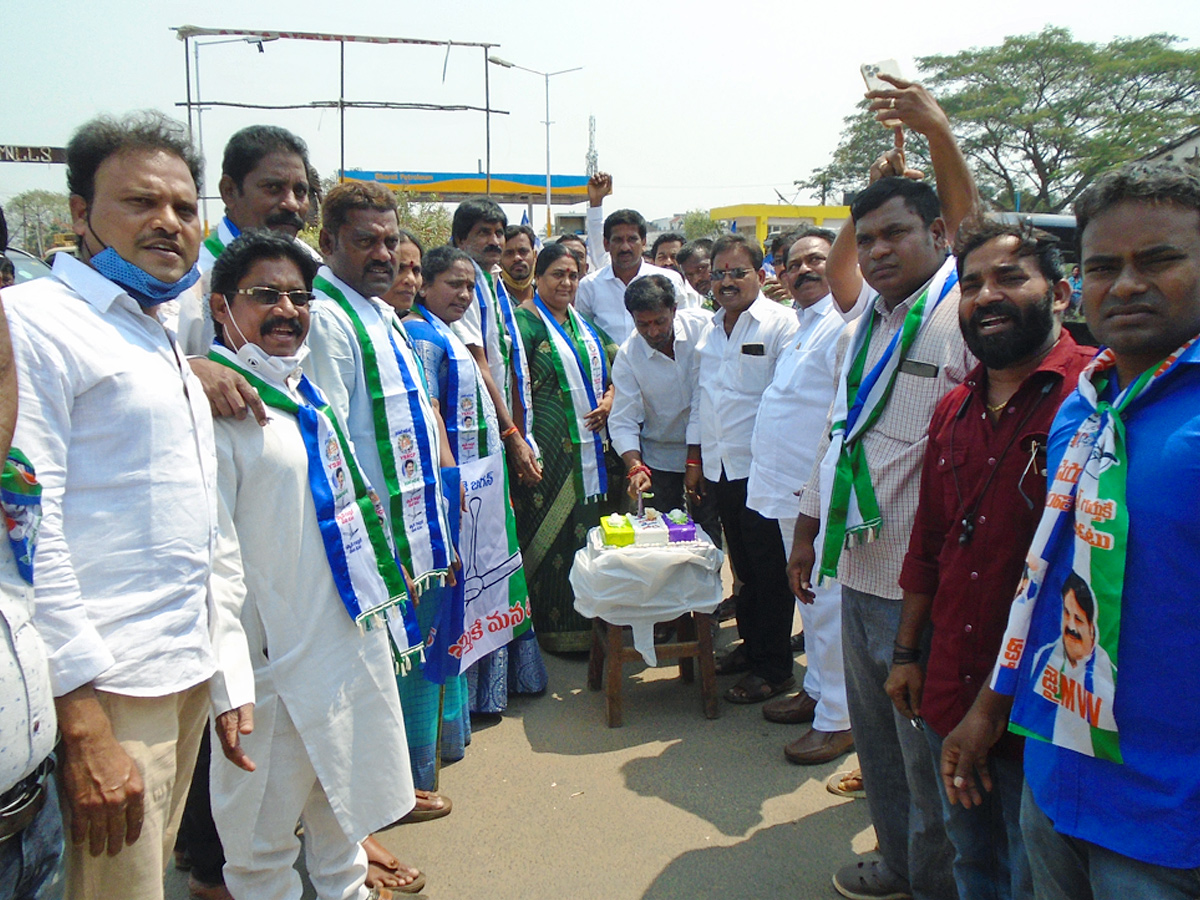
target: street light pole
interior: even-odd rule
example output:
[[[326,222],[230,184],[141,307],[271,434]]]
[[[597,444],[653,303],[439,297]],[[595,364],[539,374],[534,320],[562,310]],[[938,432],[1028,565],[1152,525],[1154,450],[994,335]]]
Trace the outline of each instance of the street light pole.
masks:
[[[552,235],[551,207],[552,201],[550,134],[551,121],[550,116],[550,78],[559,75],[579,71],[584,67],[578,67],[552,72],[544,72],[519,65],[493,55],[488,57],[488,61],[501,67],[518,69],[543,77],[545,86],[545,110],[546,146],[546,236],[548,240]]]

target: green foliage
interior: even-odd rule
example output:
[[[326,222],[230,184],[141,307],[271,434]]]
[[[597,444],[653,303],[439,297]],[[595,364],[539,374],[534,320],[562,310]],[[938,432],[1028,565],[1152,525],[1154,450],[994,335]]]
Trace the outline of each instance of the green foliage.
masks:
[[[54,245],[53,236],[58,233],[70,232],[72,223],[67,193],[42,190],[30,190],[17,195],[4,208],[10,231],[10,244],[41,257]]]
[[[894,132],[882,126],[868,109],[868,101],[862,100],[854,114],[845,117],[841,140],[828,165],[813,171],[809,179],[797,186],[811,191],[822,205],[841,205],[843,193],[856,193],[867,187],[869,167],[874,160],[894,147]],[[908,166],[926,172],[927,176],[932,178],[927,146],[921,135],[908,131],[906,135],[905,153]]]
[[[681,230],[688,241],[704,237],[717,236],[720,232],[720,225],[711,216],[709,210],[695,209],[683,213]]]
[[[1165,34],[1115,39],[1106,45],[1076,41],[1066,28],[1048,27],[1040,33],[1008,37],[1000,45],[917,59],[922,78],[946,111],[984,199],[1001,208],[1014,209],[1019,192],[1021,210],[1055,212],[1066,209],[1099,174],[1120,163],[1147,154],[1200,124],[1200,50],[1178,49],[1179,38]],[[873,122],[863,103],[859,113],[847,118],[840,143],[828,166],[815,170],[803,187],[831,192],[836,202],[841,191],[865,187],[867,167],[890,143],[888,132]],[[927,155],[908,134],[909,165],[928,171]]]
[[[965,154],[984,179],[999,187],[997,204],[1012,209],[1019,190],[1022,210],[1057,212],[1067,207],[1099,174],[1124,161],[1143,156],[1200,123],[1200,50],[1176,50],[1179,39],[1167,34],[1115,39],[1106,45],[1076,41],[1066,28],[1048,27],[1039,34],[1009,37],[998,47],[966,50],[953,55],[923,57],[917,62],[950,118]]]
[[[400,226],[416,235],[426,250],[449,243],[451,235],[452,215],[435,195],[423,195],[419,199],[409,191],[396,191]],[[320,210],[313,210],[310,216],[310,225],[299,233],[299,237],[314,248],[318,248],[320,229]],[[338,183],[336,177],[321,178],[322,197]]]

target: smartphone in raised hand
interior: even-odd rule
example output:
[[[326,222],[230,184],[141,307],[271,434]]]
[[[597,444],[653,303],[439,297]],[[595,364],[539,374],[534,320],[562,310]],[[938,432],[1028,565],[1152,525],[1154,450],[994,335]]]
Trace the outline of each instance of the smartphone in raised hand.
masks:
[[[895,59],[889,59],[874,63],[865,63],[860,66],[860,72],[869,91],[888,90],[893,89],[893,85],[878,76],[884,74],[899,79],[903,77],[898,64]],[[894,128],[902,124],[899,120],[888,120],[882,123],[885,127]]]

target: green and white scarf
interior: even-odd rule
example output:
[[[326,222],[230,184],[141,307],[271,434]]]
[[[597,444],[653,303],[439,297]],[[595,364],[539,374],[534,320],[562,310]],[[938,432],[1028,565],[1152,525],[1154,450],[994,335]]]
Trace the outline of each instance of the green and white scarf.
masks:
[[[240,231],[226,216],[221,219],[217,226],[202,243],[197,264],[202,272],[210,272],[216,260],[228,245],[240,235]]]
[[[444,322],[422,305],[416,304],[413,310],[424,319],[440,339],[438,343],[447,358],[449,374],[442,412],[454,458],[460,465],[470,461],[502,452],[504,448],[500,440],[494,405],[482,382],[477,362],[465,345]]]
[[[869,372],[864,371],[876,317],[872,311],[861,319],[846,356],[835,399],[829,453],[834,455],[836,462],[824,526],[825,536],[818,576],[819,583],[837,577],[838,563],[843,549],[876,540],[883,526],[883,519],[873,486],[862,439],[878,420],[889,400],[901,366],[916,339],[928,324],[935,310],[956,285],[958,280],[954,257],[949,257],[909,309],[900,329],[892,338],[881,358]]]
[[[352,620],[364,630],[386,623],[401,656],[420,654],[422,647],[421,635],[403,577],[387,539],[383,509],[378,496],[366,480],[339,423],[321,393],[302,374],[296,387],[300,402],[245,367],[225,347],[214,347],[208,358],[241,374],[256,390],[265,404],[295,417],[307,453],[307,477],[328,562],[340,598]]]
[[[585,416],[597,407],[608,380],[607,362],[603,345],[596,331],[571,306],[567,307],[568,319],[578,343],[555,318],[536,293],[534,304],[545,325],[549,338],[550,357],[561,389],[570,399],[574,415],[566,417],[574,459],[572,469],[578,495],[585,502],[603,496],[608,490],[602,431],[592,432],[585,427]]]
[[[391,313],[385,314],[368,300],[339,281],[328,268],[322,266],[313,287],[334,302],[349,317],[362,353],[364,374],[371,401],[376,442],[388,494],[388,506],[397,557],[408,569],[418,592],[444,582],[452,560],[450,530],[440,484],[439,445],[436,421],[420,367],[406,333]],[[368,328],[365,321],[373,322],[374,330]]]
[[[1009,729],[1083,754],[1121,763],[1117,724],[1112,712],[1117,686],[1118,651],[1129,525],[1126,490],[1129,462],[1124,418],[1131,404],[1154,388],[1196,341],[1194,337],[1155,367],[1142,373],[1110,402],[1100,398],[1115,377],[1115,354],[1106,348],[1085,368],[1078,383],[1079,396],[1093,409],[1068,443],[1047,494],[1045,507],[1026,560],[1026,570],[1013,605],[991,685],[996,692],[1015,696]],[[1094,648],[1077,674],[1069,670],[1064,657],[1061,597],[1066,593],[1091,593]],[[1038,611],[1038,601],[1044,592],[1054,609]],[[1018,682],[1028,684],[1029,690],[1017,690]]]

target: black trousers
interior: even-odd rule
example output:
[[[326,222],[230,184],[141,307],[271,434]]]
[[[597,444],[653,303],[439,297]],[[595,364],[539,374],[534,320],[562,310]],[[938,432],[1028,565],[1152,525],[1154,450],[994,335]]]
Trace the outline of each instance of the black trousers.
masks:
[[[728,480],[723,471],[720,481],[714,484],[718,510],[732,564],[744,584],[737,598],[737,625],[753,673],[775,685],[793,676],[793,658],[789,643],[795,602],[788,583],[786,572],[787,561],[777,520],[765,518],[746,506],[747,479]]]
[[[211,728],[206,728],[201,743],[197,762],[175,845],[176,850],[186,851],[192,860],[192,873],[198,881],[211,885],[224,883],[222,870],[225,860],[222,844],[212,817],[209,787],[211,748]]]

